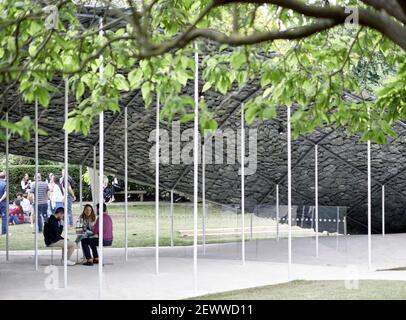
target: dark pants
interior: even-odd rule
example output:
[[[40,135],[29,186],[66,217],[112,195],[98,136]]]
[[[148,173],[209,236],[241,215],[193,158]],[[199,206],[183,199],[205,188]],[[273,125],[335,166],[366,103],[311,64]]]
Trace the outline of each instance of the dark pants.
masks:
[[[99,244],[99,239],[97,238],[84,238],[81,240],[81,244],[83,252],[83,253],[86,259],[91,259],[93,254],[93,259],[98,258],[98,254],[97,247]],[[103,246],[109,246],[113,245],[111,240],[103,240]],[[91,254],[92,251],[92,256]]]
[[[48,205],[46,204],[38,204],[38,214],[36,214],[36,219],[38,227],[38,231],[41,232],[42,232],[43,228],[43,223],[47,222],[48,218]]]
[[[1,234],[6,234],[7,226],[6,208],[6,205],[4,204],[0,204],[0,214],[2,221],[2,230]]]

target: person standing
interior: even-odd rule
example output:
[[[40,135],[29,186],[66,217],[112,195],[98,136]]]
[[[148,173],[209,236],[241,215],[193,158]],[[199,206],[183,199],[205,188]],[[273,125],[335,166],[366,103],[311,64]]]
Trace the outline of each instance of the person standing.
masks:
[[[30,182],[28,173],[25,173],[25,174],[22,179],[21,182],[21,190],[23,193],[30,192],[30,188],[31,180]]]
[[[53,212],[51,200],[53,191],[53,187],[54,175],[53,173],[49,173],[47,180],[46,178],[47,185],[48,183],[49,193],[48,205],[47,216],[49,217],[51,216]]]
[[[35,218],[37,222],[39,232],[42,232],[43,228],[43,220],[45,223],[48,219],[47,211],[48,211],[49,188],[49,187],[46,181],[41,181],[41,175],[42,174],[38,173],[38,186],[34,182],[32,188],[31,187],[34,197],[34,203],[38,205],[38,212],[35,212]],[[37,189],[38,188],[38,198],[35,198]]]
[[[6,176],[4,172],[0,172],[0,213],[2,221],[2,230],[1,234],[6,234],[7,232],[7,220],[6,213],[7,185],[5,180]]]
[[[65,183],[65,171],[66,170],[62,169],[62,176],[60,179],[60,184],[62,185],[63,189],[64,195],[67,196],[67,203],[68,207],[67,209],[68,217],[68,221],[69,227],[73,227],[73,214],[72,207],[73,203],[76,199],[74,192],[74,188],[73,181],[72,177],[68,176],[68,185],[66,188]]]
[[[60,179],[56,176],[54,176],[53,181],[52,187],[51,202],[53,210],[53,214],[58,207],[64,207],[64,194],[63,189],[60,183]]]

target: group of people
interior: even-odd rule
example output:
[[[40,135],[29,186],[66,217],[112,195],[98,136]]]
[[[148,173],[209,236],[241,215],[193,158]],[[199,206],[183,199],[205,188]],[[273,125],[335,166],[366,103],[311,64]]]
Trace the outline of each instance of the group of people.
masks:
[[[73,227],[73,218],[72,205],[75,200],[74,186],[72,178],[68,175],[68,180],[67,187],[65,187],[65,173],[63,169],[61,177],[57,177],[51,173],[46,180],[42,180],[41,173],[37,177],[37,182],[31,181],[28,174],[25,174],[21,181],[21,189],[13,203],[9,208],[9,219],[6,218],[7,186],[6,176],[4,172],[0,172],[0,212],[2,219],[2,234],[7,233],[7,224],[19,224],[27,222],[31,222],[31,224],[37,224],[39,232],[43,232],[46,246],[52,248],[60,248],[64,249],[64,216],[67,211],[68,217],[68,227]],[[80,243],[83,251],[84,260],[83,265],[91,266],[98,263],[99,259],[97,248],[99,244],[99,205],[97,205],[97,217],[94,210],[90,204],[86,204],[76,224],[76,241],[67,240],[67,247],[68,265],[73,265],[76,263],[70,260],[75,249],[75,245]],[[102,206],[103,214],[103,246],[111,246],[113,239],[113,225],[112,220],[108,213],[106,204],[104,202]],[[65,208],[65,197],[67,197],[68,206]],[[38,205],[38,212],[34,211]]]
[[[46,180],[42,180],[41,174],[37,175],[38,186],[36,186],[35,178],[33,182],[27,173],[23,177],[21,181],[21,192],[18,193],[16,198],[9,207],[9,217],[7,222],[6,214],[7,192],[7,186],[6,175],[0,171],[0,212],[2,219],[2,234],[6,234],[7,224],[18,224],[30,222],[32,226],[36,223],[39,232],[42,232],[44,224],[57,208],[64,207],[65,197],[67,197],[67,209],[69,226],[73,227],[73,220],[72,205],[75,200],[74,185],[73,180],[69,175],[66,189],[65,187],[65,175],[63,169],[60,177],[56,176],[51,172]],[[37,205],[38,207],[38,212],[34,212]],[[35,197],[37,194],[37,200]]]
[[[99,227],[100,211],[99,204],[97,204],[97,218],[92,206],[90,204],[86,204],[76,226],[76,231],[77,237],[75,241],[77,243],[81,243],[84,259],[83,265],[92,266],[99,263],[99,257],[97,248],[99,244]],[[65,211],[63,207],[58,207],[45,224],[44,229],[44,239],[47,247],[64,249],[64,229],[63,222]],[[103,212],[102,216],[103,222],[103,246],[111,246],[113,241],[113,225],[112,220],[108,213],[107,207],[105,203],[103,203],[102,208]],[[67,240],[67,263],[70,267],[76,263],[70,259],[75,249],[75,244],[72,240]]]

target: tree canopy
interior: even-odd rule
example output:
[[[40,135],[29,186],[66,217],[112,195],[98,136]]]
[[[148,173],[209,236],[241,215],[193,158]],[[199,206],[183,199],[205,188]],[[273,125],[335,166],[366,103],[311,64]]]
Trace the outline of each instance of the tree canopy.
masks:
[[[312,132],[316,128],[328,125],[345,127],[350,134],[359,134],[364,138],[383,144],[387,137],[395,135],[392,126],[395,121],[406,118],[406,6],[403,0],[344,0],[328,1],[274,0],[262,1],[204,0],[50,1],[4,0],[0,2],[0,78],[2,115],[11,108],[6,99],[10,92],[17,90],[24,101],[32,103],[36,100],[44,109],[48,106],[55,92],[62,89],[55,86],[52,80],[62,77],[68,80],[69,89],[76,100],[76,107],[70,114],[65,130],[87,135],[96,115],[105,110],[119,111],[121,95],[127,91],[140,90],[146,107],[151,105],[154,94],[159,94],[163,108],[161,114],[170,121],[177,115],[185,122],[193,120],[193,98],[182,93],[187,83],[193,79],[195,66],[193,52],[210,46],[216,47],[203,60],[201,70],[204,83],[200,105],[200,124],[202,129],[215,129],[217,125],[204,102],[204,91],[214,90],[226,96],[235,86],[242,88],[248,81],[257,81],[262,89],[262,93],[244,103],[246,122],[275,119],[279,107],[294,106],[292,125],[295,136]],[[28,140],[33,129],[32,120],[26,117],[15,123],[7,122],[4,115],[0,121],[0,136],[4,139],[4,127]],[[345,98],[345,92],[363,97],[361,102]],[[84,24],[83,18],[90,15],[101,18]]]

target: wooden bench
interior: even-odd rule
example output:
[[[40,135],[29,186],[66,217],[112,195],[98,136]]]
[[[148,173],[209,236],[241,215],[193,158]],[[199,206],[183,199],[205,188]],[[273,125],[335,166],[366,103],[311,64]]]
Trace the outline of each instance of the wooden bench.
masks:
[[[139,195],[140,197],[140,201],[143,202],[144,200],[144,195],[148,192],[141,190],[129,190],[127,191],[128,195]],[[116,192],[113,194],[118,195],[125,195],[125,192],[123,191],[118,191],[120,192]]]

